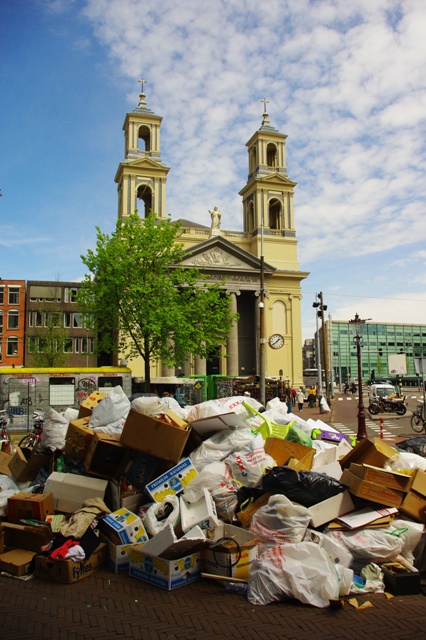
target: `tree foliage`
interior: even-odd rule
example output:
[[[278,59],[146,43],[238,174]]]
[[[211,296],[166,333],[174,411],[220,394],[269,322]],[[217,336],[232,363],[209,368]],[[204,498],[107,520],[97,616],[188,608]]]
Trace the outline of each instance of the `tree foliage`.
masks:
[[[63,325],[63,313],[59,304],[55,302],[60,294],[60,288],[52,287],[50,293],[49,301],[46,300],[41,302],[37,310],[34,326],[26,331],[26,335],[29,354],[28,353],[29,360],[32,366],[41,367],[64,367],[69,361],[70,355],[68,347],[69,345],[69,336]]]
[[[236,316],[231,313],[225,293],[219,284],[213,284],[196,268],[181,265],[186,252],[178,240],[181,234],[180,225],[169,220],[158,219],[152,212],[144,220],[135,213],[123,221],[118,220],[115,231],[110,235],[104,233],[97,227],[96,249],[81,257],[90,273],[85,276],[79,295],[79,301],[83,306],[89,325],[98,335],[97,352],[121,351],[128,360],[141,355],[145,363],[145,382],[148,388],[150,380],[150,364],[157,359],[168,366],[182,365],[191,355],[207,357],[225,342]]]

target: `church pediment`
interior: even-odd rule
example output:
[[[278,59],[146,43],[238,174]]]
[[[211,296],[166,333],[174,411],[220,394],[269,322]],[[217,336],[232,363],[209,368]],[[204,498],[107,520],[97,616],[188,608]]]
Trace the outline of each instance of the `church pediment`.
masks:
[[[215,270],[241,272],[246,272],[254,271],[259,273],[261,267],[261,263],[259,259],[243,249],[238,247],[221,237],[216,236],[198,244],[186,251],[187,257],[183,259],[182,264],[185,266],[193,266],[203,270]],[[264,264],[264,269],[266,273],[272,273],[276,269],[270,265]]]
[[[294,187],[298,184],[287,177],[281,174],[277,173],[273,173],[265,176],[266,177],[257,178],[260,182],[265,183],[276,184],[278,183],[283,186]]]

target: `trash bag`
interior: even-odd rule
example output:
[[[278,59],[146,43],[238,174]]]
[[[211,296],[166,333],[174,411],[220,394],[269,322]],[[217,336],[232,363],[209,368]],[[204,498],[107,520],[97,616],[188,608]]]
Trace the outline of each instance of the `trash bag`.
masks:
[[[69,424],[68,419],[62,414],[51,408],[49,408],[40,441],[41,448],[52,451],[65,449],[66,440],[65,440]]]
[[[337,540],[346,547],[353,556],[355,560],[371,561],[379,564],[383,562],[394,561],[404,548],[405,544],[405,540],[401,530],[390,527],[381,529],[358,529],[354,531],[327,531],[323,534]]]
[[[224,463],[230,468],[232,477],[245,486],[252,487],[256,487],[260,485],[266,469],[271,469],[276,463],[272,457],[265,452],[263,437],[259,434],[240,451],[234,452],[225,458]]]
[[[121,387],[122,386],[116,385],[101,402],[93,408],[88,427],[93,428],[104,426],[115,423],[122,419],[126,419],[130,409],[130,402],[128,398]]]
[[[311,517],[309,510],[305,507],[298,505],[294,505],[285,495],[275,495],[270,497],[267,504],[261,507],[254,513],[249,528],[251,532],[255,534],[259,541],[259,546],[261,550],[265,548],[279,544],[301,542],[305,536]]]
[[[397,444],[398,449],[400,449],[408,453],[414,453],[423,457],[426,457],[426,436],[420,436],[418,437],[410,438]]]
[[[283,544],[267,549],[252,565],[248,579],[247,598],[250,603],[262,605],[289,598],[294,598],[303,603],[322,608],[329,606],[330,600],[337,600],[339,596],[339,576],[337,570],[325,551],[315,543],[309,542],[301,542],[294,544]]]
[[[306,507],[312,506],[327,499],[345,491],[346,486],[330,476],[312,471],[297,471],[287,466],[277,466],[270,470],[263,476],[262,483],[262,488],[266,491],[275,494],[281,494],[287,496],[291,501],[296,502]]]
[[[152,504],[147,511],[144,520],[144,525],[148,533],[152,536],[154,536],[165,528],[170,524],[175,527],[179,521],[180,515],[180,507],[179,498],[174,495],[168,496],[162,502]]]
[[[398,453],[384,463],[384,469],[395,472],[404,473],[408,475],[413,475],[416,469],[421,469],[426,472],[426,459],[415,453],[411,453],[403,451]]]

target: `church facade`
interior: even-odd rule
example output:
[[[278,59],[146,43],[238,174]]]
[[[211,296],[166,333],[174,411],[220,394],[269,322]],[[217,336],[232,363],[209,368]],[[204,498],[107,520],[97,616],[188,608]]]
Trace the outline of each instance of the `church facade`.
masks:
[[[165,367],[160,363],[153,363],[152,376],[220,374],[235,377],[258,375],[262,371],[268,377],[280,378],[295,387],[302,384],[301,282],[309,274],[300,270],[297,255],[297,243],[294,216],[294,190],[296,183],[289,179],[286,169],[286,136],[275,129],[270,122],[265,103],[262,124],[246,144],[248,151],[248,179],[241,191],[243,215],[243,231],[228,231],[222,228],[222,214],[215,206],[211,211],[211,227],[180,218],[181,229],[185,232],[179,239],[187,250],[183,265],[192,265],[209,274],[212,280],[225,281],[224,285],[232,311],[239,313],[239,321],[232,329],[224,349],[207,360],[190,357],[180,370]],[[126,114],[123,126],[125,137],[125,158],[119,165],[115,178],[118,191],[118,216],[122,219],[136,211],[144,218],[152,209],[162,220],[166,218],[166,182],[169,169],[161,160],[160,130],[162,118],[148,108],[142,86],[138,108]],[[143,376],[143,361],[133,361],[129,364],[135,376]]]

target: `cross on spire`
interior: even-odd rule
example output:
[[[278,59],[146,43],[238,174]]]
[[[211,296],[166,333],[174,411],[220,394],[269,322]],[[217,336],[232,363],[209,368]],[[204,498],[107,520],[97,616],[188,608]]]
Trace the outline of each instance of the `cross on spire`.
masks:
[[[142,78],[139,80],[138,81],[141,85],[141,92],[143,95],[144,91],[144,84],[148,82],[146,81]]]
[[[269,101],[265,98],[264,97],[261,101],[264,105],[264,114],[268,113],[267,112],[266,105],[267,105]]]

